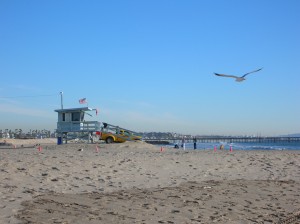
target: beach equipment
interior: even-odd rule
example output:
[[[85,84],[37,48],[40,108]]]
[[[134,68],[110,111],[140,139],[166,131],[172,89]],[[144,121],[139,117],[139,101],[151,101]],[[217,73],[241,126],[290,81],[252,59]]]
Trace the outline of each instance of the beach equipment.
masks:
[[[62,143],[62,138],[63,137],[59,136],[57,138],[57,145],[61,145]]]
[[[249,74],[257,72],[263,69],[261,68],[256,70],[255,70],[247,73],[240,77],[239,76],[229,75],[228,75],[216,73],[213,73],[217,76],[228,77],[237,79],[234,81],[241,82],[247,79],[244,78]]]
[[[118,142],[121,143],[127,141],[134,141],[141,140],[142,138],[142,136],[138,135],[139,134],[135,132],[124,128],[103,122],[103,126],[101,128],[101,140],[103,140],[107,143],[109,144],[114,142]]]
[[[54,111],[58,113],[57,130],[56,128],[57,136],[57,144],[59,145],[63,143],[63,139],[65,139],[66,143],[67,143],[69,133],[73,134],[84,133],[88,133],[88,142],[93,141],[92,135],[96,132],[100,132],[100,127],[101,123],[97,121],[91,121],[85,120],[85,115],[88,114],[86,115],[93,116],[87,112],[93,111],[97,110],[89,107],[82,107],[78,108],[74,108],[58,109]]]
[[[42,150],[42,146],[39,145],[37,149],[38,149],[39,152],[43,151]]]

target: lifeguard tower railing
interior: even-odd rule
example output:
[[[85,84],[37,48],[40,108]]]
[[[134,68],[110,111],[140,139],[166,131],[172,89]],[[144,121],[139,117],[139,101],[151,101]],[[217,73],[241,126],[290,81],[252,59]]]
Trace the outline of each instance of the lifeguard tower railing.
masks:
[[[57,122],[57,132],[63,133],[66,132],[95,132],[100,130],[100,126],[101,122],[93,121],[85,121],[81,122],[77,121],[73,121],[71,122]]]

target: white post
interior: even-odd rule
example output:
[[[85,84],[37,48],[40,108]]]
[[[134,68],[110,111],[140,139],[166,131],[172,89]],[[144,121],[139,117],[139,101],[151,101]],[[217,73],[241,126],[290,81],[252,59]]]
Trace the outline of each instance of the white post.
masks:
[[[63,92],[60,92],[61,98],[61,109],[63,109]]]

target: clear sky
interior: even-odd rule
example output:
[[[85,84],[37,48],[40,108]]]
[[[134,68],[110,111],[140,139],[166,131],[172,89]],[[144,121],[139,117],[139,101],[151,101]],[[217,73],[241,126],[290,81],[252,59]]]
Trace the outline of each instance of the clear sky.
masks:
[[[92,118],[98,121],[106,122],[137,131],[156,131],[206,135],[216,134],[233,135],[271,135],[300,133],[300,1],[296,0],[230,0],[226,1],[220,0],[127,0],[98,1],[58,0],[40,1],[0,0],[0,129],[43,129],[52,130],[56,129],[57,113],[53,111],[61,107],[59,91],[63,91],[63,100],[64,108],[69,108],[85,106],[78,103],[79,98],[87,98],[89,107],[100,109],[99,115]],[[240,75],[262,67],[262,71],[248,75],[247,80],[241,83],[235,82],[233,78],[216,77],[213,72]]]

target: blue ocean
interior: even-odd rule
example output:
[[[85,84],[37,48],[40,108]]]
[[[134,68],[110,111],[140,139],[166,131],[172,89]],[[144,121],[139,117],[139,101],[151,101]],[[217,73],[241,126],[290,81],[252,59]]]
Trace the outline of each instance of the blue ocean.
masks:
[[[231,146],[233,148],[231,149],[242,150],[300,150],[300,142],[286,142],[266,143],[232,143],[228,142],[210,143],[198,143],[197,141],[197,146],[196,144],[198,150],[208,149],[212,149],[213,150],[215,146],[218,150],[222,144],[223,145],[225,150],[229,150]],[[192,143],[186,143],[185,145],[187,150],[193,150],[194,148],[194,144]],[[175,147],[176,142],[173,144],[167,145],[164,147]],[[179,146],[179,149],[182,149],[180,141],[176,144]]]

